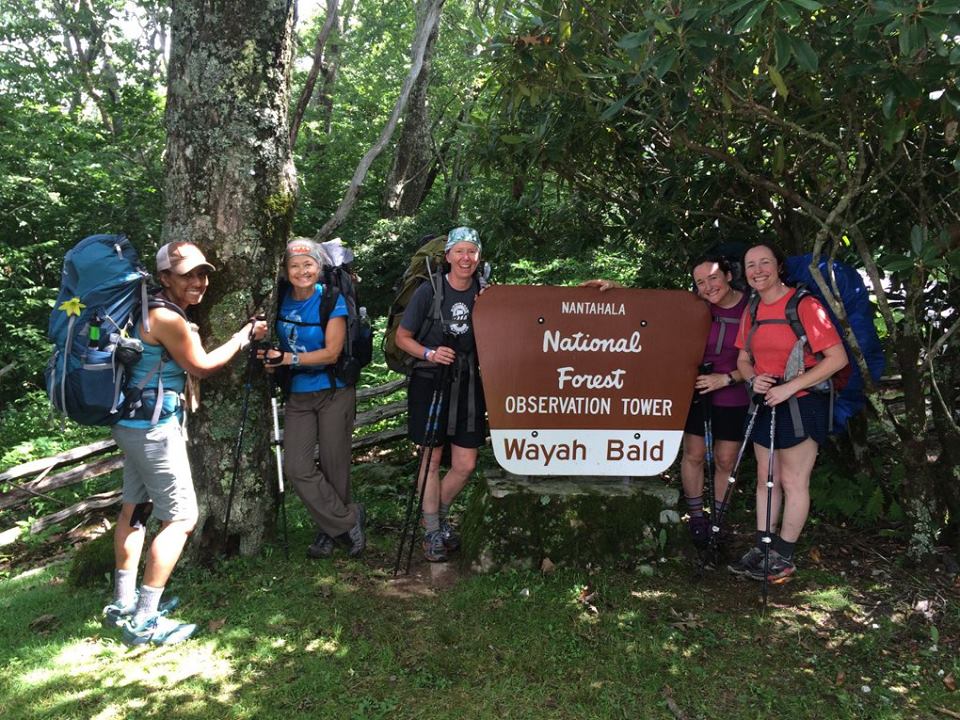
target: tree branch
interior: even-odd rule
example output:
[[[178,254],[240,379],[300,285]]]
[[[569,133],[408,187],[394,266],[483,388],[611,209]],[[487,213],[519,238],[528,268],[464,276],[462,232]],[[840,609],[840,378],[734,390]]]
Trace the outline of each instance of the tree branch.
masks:
[[[413,59],[408,75],[405,79],[391,115],[378,140],[363,157],[357,167],[342,201],[332,217],[328,220],[318,232],[315,239],[321,241],[330,236],[344,221],[351,210],[370,166],[389,141],[403,112],[412,87],[422,68],[427,42],[440,17],[440,13],[444,0],[427,0],[428,4],[416,33],[411,52]]]
[[[300,96],[290,124],[290,147],[294,146],[305,111],[308,106],[313,94],[323,61],[324,46],[337,20],[339,8],[338,0],[327,0],[327,11],[325,21],[315,43],[312,64],[306,81]]]

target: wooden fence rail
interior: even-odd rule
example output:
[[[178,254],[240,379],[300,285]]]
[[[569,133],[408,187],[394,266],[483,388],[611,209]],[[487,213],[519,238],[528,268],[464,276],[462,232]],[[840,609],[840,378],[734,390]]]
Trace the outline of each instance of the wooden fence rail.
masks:
[[[53,491],[113,472],[121,468],[123,461],[113,439],[105,439],[66,451],[53,456],[24,463],[0,473],[0,484],[11,484],[12,488],[0,493],[0,511],[15,508],[35,497],[42,497],[66,506],[33,522],[30,530],[34,534],[69,518],[120,503],[121,493],[117,490],[103,492],[72,505],[48,494]],[[368,448],[406,437],[406,425],[357,436],[356,431],[386,419],[398,417],[406,413],[406,400],[400,400],[358,413],[354,425],[353,451]],[[363,401],[392,394],[406,386],[405,378],[374,387],[357,390],[357,401]],[[52,474],[52,470],[73,466]]]

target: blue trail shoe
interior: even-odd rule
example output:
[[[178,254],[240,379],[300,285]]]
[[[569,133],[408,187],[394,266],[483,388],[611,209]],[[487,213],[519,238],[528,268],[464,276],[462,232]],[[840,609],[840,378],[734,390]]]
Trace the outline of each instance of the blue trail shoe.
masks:
[[[440,521],[440,532],[443,539],[443,544],[448,552],[454,552],[458,551],[461,545],[460,537],[446,517]]]
[[[444,543],[444,539],[441,530],[426,533],[422,545],[425,559],[430,562],[446,562],[448,558],[447,553],[447,549]]]
[[[189,639],[198,629],[196,624],[180,623],[157,613],[138,626],[133,626],[132,619],[122,625],[122,640],[128,647],[134,647],[146,644],[165,645],[175,644]]]
[[[122,606],[112,603],[104,607],[102,614],[101,623],[103,627],[109,629],[121,627],[124,624],[132,617],[136,610],[139,594],[139,590],[130,605]],[[180,605],[180,599],[176,596],[173,596],[161,602],[158,608],[159,615],[166,615],[174,611]]]

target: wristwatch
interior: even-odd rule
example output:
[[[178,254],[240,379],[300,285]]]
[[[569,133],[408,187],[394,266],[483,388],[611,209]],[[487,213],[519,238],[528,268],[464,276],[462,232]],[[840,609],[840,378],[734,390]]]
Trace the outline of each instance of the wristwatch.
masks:
[[[291,354],[291,363],[290,361],[291,366],[298,366],[300,363],[299,355],[296,351],[292,351]]]
[[[728,383],[727,384],[728,386],[732,385],[736,383],[736,381],[731,373],[728,372],[726,375],[728,379]]]

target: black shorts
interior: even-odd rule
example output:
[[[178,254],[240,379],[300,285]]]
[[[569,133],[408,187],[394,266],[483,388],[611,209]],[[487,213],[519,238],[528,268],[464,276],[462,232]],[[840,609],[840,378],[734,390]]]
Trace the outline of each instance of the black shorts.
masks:
[[[730,407],[720,406],[711,406],[712,430],[714,440],[724,440],[738,442],[742,442],[744,436],[748,405]],[[704,422],[704,411],[705,403],[701,400],[692,402],[683,432],[703,437],[705,433]]]
[[[829,394],[812,392],[796,399],[802,427],[799,436],[795,432],[794,422],[790,408],[790,401],[776,405],[775,449],[785,449],[798,445],[809,437],[819,445],[823,445],[828,435],[829,407]],[[770,443],[770,424],[772,408],[761,406],[758,412],[751,438],[754,443],[767,447]]]
[[[448,427],[451,386],[448,384],[444,391],[440,408],[438,429],[434,446],[438,447],[449,443],[465,448],[478,448],[484,445],[487,436],[485,419],[486,413],[482,386],[478,375],[475,379],[473,404],[474,430],[468,430],[468,421],[471,414],[471,404],[469,400],[470,384],[465,376],[459,384],[457,416],[454,432],[448,434]],[[436,385],[436,372],[415,371],[411,377],[408,389],[408,437],[416,444],[423,445],[426,437],[428,416]]]

